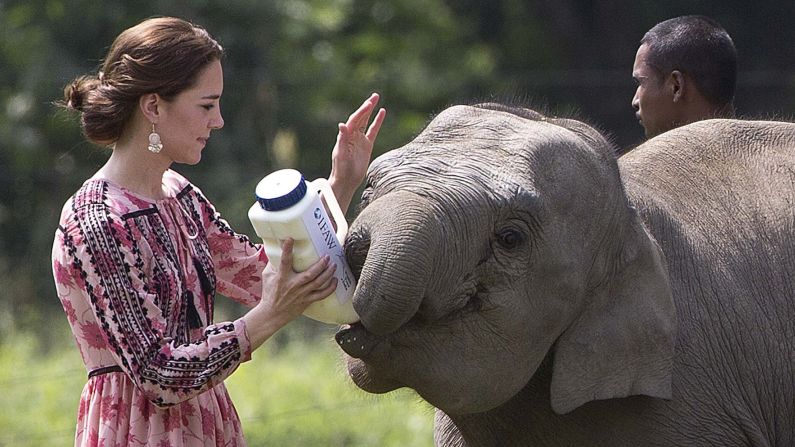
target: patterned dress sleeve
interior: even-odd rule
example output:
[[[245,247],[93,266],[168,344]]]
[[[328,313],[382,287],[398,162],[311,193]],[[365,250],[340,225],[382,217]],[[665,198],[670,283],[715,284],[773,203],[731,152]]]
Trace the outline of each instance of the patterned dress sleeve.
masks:
[[[112,356],[148,399],[160,406],[172,405],[194,397],[221,382],[232,373],[249,354],[250,348],[243,320],[210,325],[190,333],[186,326],[180,285],[171,280],[162,282],[174,292],[174,297],[153,288],[147,275],[159,274],[157,264],[148,264],[142,253],[140,239],[133,236],[128,220],[110,211],[100,200],[75,208],[64,218],[57,234],[53,254],[53,267],[56,274],[56,287],[82,351],[91,350],[96,354],[81,352],[84,358]]]
[[[235,232],[216,210],[212,203],[194,186],[202,211],[202,218],[212,258],[215,265],[215,272],[217,279],[217,291],[245,305],[252,307],[260,301],[262,292],[261,274],[268,261],[263,246],[252,242],[248,236]]]

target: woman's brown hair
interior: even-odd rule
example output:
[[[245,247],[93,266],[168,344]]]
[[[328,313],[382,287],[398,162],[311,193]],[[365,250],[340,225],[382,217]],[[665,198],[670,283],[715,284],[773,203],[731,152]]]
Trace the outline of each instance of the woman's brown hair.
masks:
[[[212,61],[222,59],[224,49],[202,28],[179,18],[161,17],[146,20],[122,32],[114,41],[97,75],[80,76],[65,87],[63,107],[81,112],[81,126],[84,134],[89,141],[101,145],[110,145],[116,142],[132,116],[141,96],[150,93],[156,93],[167,101],[192,86],[202,68]]]

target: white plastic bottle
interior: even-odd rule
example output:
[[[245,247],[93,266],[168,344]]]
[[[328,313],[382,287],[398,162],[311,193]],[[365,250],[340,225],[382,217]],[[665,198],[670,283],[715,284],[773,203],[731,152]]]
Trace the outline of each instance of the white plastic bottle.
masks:
[[[344,257],[342,243],[349,227],[326,178],[307,182],[301,173],[292,169],[283,169],[269,174],[258,183],[255,190],[257,201],[249,208],[248,216],[257,234],[262,240],[269,262],[280,263],[282,242],[288,238],[294,238],[293,257],[293,268],[299,272],[304,271],[322,256],[328,254],[336,266],[337,287],[335,292],[328,297],[309,306],[303,314],[308,317],[325,323],[342,324],[357,322],[359,318],[352,306],[352,299],[356,284],[354,277]],[[320,197],[321,192],[337,226],[336,233]]]

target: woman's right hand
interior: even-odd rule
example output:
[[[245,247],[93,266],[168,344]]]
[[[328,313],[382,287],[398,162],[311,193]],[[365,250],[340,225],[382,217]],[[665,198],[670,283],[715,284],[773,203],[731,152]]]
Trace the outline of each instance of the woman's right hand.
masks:
[[[328,256],[324,256],[309,267],[306,271],[298,273],[293,270],[293,239],[286,239],[282,246],[281,262],[278,266],[268,263],[262,274],[262,297],[259,303],[241,318],[244,319],[252,350],[256,349],[282,327],[302,314],[309,305],[330,295],[336,289],[336,279],[333,275],[337,265],[332,263]]]

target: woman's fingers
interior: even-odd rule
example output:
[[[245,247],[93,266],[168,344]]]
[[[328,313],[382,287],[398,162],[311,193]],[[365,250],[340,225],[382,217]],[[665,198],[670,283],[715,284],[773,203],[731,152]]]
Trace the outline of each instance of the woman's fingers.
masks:
[[[298,275],[299,278],[302,278],[302,282],[309,282],[313,280],[323,273],[330,265],[336,265],[330,262],[330,258],[328,255],[324,255],[317,261],[310,265],[308,269]]]
[[[293,251],[294,243],[293,239],[289,238],[282,243],[282,256],[277,270],[273,264],[267,265],[263,272],[264,287],[272,287],[276,294],[276,299],[274,303],[281,302],[278,306],[297,306],[301,309],[311,303],[325,298],[332,294],[336,288],[337,279],[334,275],[336,268],[336,263],[332,262],[327,254],[314,263],[305,271],[298,273],[293,269]]]
[[[328,286],[329,283],[335,279],[334,274],[336,270],[336,263],[329,263],[329,265],[317,276],[312,280],[310,286],[312,286],[316,289],[322,289]]]
[[[335,291],[337,282],[335,277],[332,276],[323,287],[314,291],[307,295],[307,300],[311,302],[319,301],[331,295]]]
[[[313,264],[305,271],[297,273],[293,270],[291,265],[286,265],[284,261],[284,256],[288,253],[284,250],[281,267],[283,272],[290,272],[286,274],[282,273],[282,277],[285,281],[284,286],[284,292],[285,296],[294,296],[300,301],[313,301],[324,298],[332,293],[336,285],[336,280],[334,276],[336,269],[336,264],[330,261],[329,256],[324,256]],[[314,297],[320,291],[324,292],[324,296]],[[334,286],[330,288],[330,283]]]
[[[336,263],[331,263],[323,272],[312,280],[308,285],[310,291],[307,295],[307,300],[312,302],[324,299],[333,293],[336,288],[337,280],[334,274],[336,267]]]
[[[372,93],[360,106],[359,108],[350,115],[348,122],[352,122],[361,124],[367,121],[372,111],[378,103],[380,99],[380,95],[377,93]]]
[[[307,270],[297,275],[296,279],[305,285],[305,289],[308,293],[325,287],[330,280],[334,279],[334,273],[336,269],[336,263],[331,262],[327,255],[325,256],[315,263]]]
[[[366,135],[367,139],[371,141],[375,141],[380,130],[381,126],[384,121],[386,113],[385,109],[381,108],[378,112],[375,118],[367,131]]]
[[[283,241],[282,246],[282,250],[280,266],[279,268],[281,272],[289,272],[293,270],[293,253],[294,241],[292,238],[288,238]]]
[[[364,101],[360,107],[355,112],[349,116],[349,118],[345,124],[351,131],[358,130],[364,135],[367,129],[367,124],[374,109],[378,103],[380,97],[377,93],[373,93],[368,99]]]

